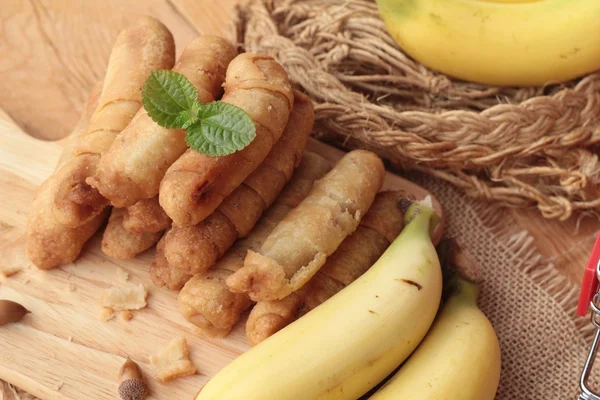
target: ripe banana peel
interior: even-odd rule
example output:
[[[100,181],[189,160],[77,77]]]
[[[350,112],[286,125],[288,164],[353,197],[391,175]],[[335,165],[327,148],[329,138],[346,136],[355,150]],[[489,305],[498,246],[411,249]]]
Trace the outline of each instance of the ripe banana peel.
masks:
[[[600,1],[596,0],[377,0],[380,12],[390,34],[404,51],[418,61],[435,70],[460,79],[493,85],[535,86],[569,80],[600,69]]]
[[[423,338],[433,322],[441,297],[442,277],[438,256],[430,238],[430,226],[435,217],[433,209],[424,202],[415,202],[406,213],[407,223],[403,231],[382,256],[364,275],[317,308],[234,360],[207,383],[197,396],[197,400],[217,400],[230,399],[263,400],[356,399],[380,382],[408,357]]]
[[[501,363],[500,348],[494,329],[486,317],[478,308],[476,303],[477,289],[473,283],[460,279],[458,292],[445,304],[429,332],[417,349],[400,369],[381,389],[371,396],[369,400],[493,400],[499,384]]]

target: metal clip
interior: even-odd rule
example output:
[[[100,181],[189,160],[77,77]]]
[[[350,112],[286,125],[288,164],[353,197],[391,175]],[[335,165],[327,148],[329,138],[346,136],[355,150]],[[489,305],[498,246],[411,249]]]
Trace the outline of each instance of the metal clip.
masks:
[[[581,393],[577,400],[600,400],[600,396],[591,391],[591,390],[588,386],[588,379],[591,373],[598,349],[600,345],[600,289],[594,295],[592,301],[590,302],[591,316],[591,322],[596,328],[596,332],[580,378],[580,385]],[[598,260],[596,266],[596,279],[600,280],[600,260]]]

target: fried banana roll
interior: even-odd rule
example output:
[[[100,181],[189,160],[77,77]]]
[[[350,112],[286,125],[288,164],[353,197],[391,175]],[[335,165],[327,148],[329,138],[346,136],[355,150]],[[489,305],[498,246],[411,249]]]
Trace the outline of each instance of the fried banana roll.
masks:
[[[309,194],[272,232],[258,251],[249,251],[244,262],[244,267],[226,279],[232,292],[246,292],[255,301],[275,300],[283,298],[302,287],[325,263],[327,257],[333,253],[346,237],[356,230],[362,218],[369,208],[382,185],[385,172],[382,160],[372,152],[357,149],[345,155],[324,178],[318,181]]]
[[[172,220],[175,226],[195,225],[209,216],[262,162],[282,135],[293,107],[294,99],[293,91],[286,72],[272,57],[245,53],[238,56],[230,63],[226,73],[225,92],[222,101],[240,108],[249,114],[255,123],[256,136],[250,144],[242,150],[229,155],[212,157],[194,150],[189,149],[169,167],[160,185],[159,198],[160,204]]]
[[[128,207],[144,199],[152,198],[158,195],[160,183],[167,170],[187,149],[184,130],[164,128],[155,123],[143,108],[131,123],[115,140],[108,150],[102,157],[96,175],[88,181],[116,207]],[[198,89],[199,100],[205,104],[221,98],[226,69],[228,65],[237,54],[233,45],[224,39],[215,36],[203,35],[189,43],[178,60],[173,70],[182,74]]]
[[[242,267],[246,254],[249,249],[257,250],[275,226],[287,215],[289,211],[300,203],[310,191],[315,181],[325,175],[330,168],[329,162],[319,155],[307,152],[291,180],[272,206],[256,225],[250,234],[245,238],[237,242],[215,266],[207,271],[196,275],[184,286],[179,295],[179,310],[188,321],[197,326],[206,334],[210,336],[225,336],[232,328],[252,302],[246,293],[234,293],[230,291],[225,281],[229,276]]]
[[[247,337],[250,344],[256,345],[292,322],[299,313],[303,314],[313,309],[334,295],[355,280],[370,268],[399,234],[404,226],[403,214],[398,204],[401,199],[406,197],[405,193],[398,191],[388,191],[378,193],[372,205],[361,221],[359,227],[341,243],[337,250],[328,258],[325,264],[304,287],[281,300],[258,302],[253,308],[247,321],[246,328]]]
[[[55,174],[53,178],[59,181],[53,204],[52,211],[59,222],[70,227],[77,227],[93,219],[104,211],[109,202],[93,187],[86,183],[86,179],[95,174],[102,154],[108,150],[115,138],[130,122],[141,107],[141,87],[150,73],[159,69],[169,69],[173,66],[175,49],[173,38],[168,29],[156,19],[148,17],[140,17],[130,26],[122,31],[117,38],[111,53],[100,99],[86,132],[78,138],[71,152],[70,157]]]
[[[295,95],[295,105],[281,139],[276,143],[269,154],[258,168],[219,205],[215,212],[197,225],[173,228],[166,237],[165,256],[171,265],[189,274],[195,274],[206,270],[216,262],[237,238],[246,236],[254,226],[265,209],[270,206],[292,176],[294,170],[299,164],[314,122],[314,111],[311,101],[304,95],[298,92]]]

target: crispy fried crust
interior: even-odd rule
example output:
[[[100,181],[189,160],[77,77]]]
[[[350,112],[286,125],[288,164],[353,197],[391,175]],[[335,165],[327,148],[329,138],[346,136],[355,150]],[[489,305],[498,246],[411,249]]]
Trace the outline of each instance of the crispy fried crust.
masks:
[[[314,112],[312,104],[306,96],[295,92],[295,105],[283,135],[260,166],[220,204],[216,211],[199,224],[185,227],[175,227],[167,237],[165,249],[165,256],[171,265],[191,274],[199,273],[209,268],[238,237],[245,237],[256,223],[266,208],[272,204],[294,169],[299,163],[314,121]],[[229,224],[223,224],[220,230],[209,231],[209,227],[214,219],[222,214],[228,219]]]
[[[211,266],[233,244],[237,237],[237,233],[235,228],[224,214],[217,210],[208,218],[197,225],[184,228],[173,228],[167,235],[165,239],[165,255],[169,263],[173,266],[188,274],[195,274],[205,270]]]
[[[202,329],[209,336],[225,336],[239,319],[242,312],[250,306],[252,302],[245,293],[232,293],[225,283],[225,279],[243,266],[243,261],[248,250],[258,250],[266,238],[276,225],[285,218],[288,212],[308,194],[314,181],[326,174],[330,167],[329,163],[320,156],[312,153],[306,153],[300,165],[282,194],[260,220],[249,235],[242,240],[238,241],[212,269],[197,275],[184,286],[179,295],[179,303],[180,311],[187,320]]]
[[[236,57],[228,67],[225,84],[225,94],[222,101],[239,107],[248,113],[255,123],[256,129],[256,137],[247,147],[242,150],[226,156],[213,157],[189,149],[174,163],[168,169],[161,183],[159,198],[161,205],[177,226],[195,225],[210,215],[226,197],[248,177],[263,161],[282,134],[293,106],[293,93],[285,70],[271,57],[245,53]]]
[[[227,283],[233,292],[247,292],[253,300],[258,301],[281,299],[303,286],[319,269],[325,262],[326,258],[333,253],[344,239],[356,229],[362,217],[371,205],[382,184],[385,171],[381,160],[373,153],[359,149],[345,155],[325,177],[316,183],[310,193],[273,231],[262,246],[259,252],[249,251],[244,263],[244,267],[228,278]]]
[[[117,137],[106,153],[102,157],[96,175],[89,181],[114,205],[120,207],[131,206],[143,199],[152,198],[158,194],[160,183],[167,169],[186,151],[185,134],[183,130],[163,128],[154,122],[142,108],[131,124]],[[227,66],[236,55],[235,47],[226,40],[216,36],[202,35],[188,44],[173,70],[186,76],[199,92],[199,100],[205,103],[211,102],[221,97]]]
[[[252,309],[249,315],[246,325],[246,334],[249,343],[253,346],[261,342],[292,322],[296,316],[296,312],[303,303],[304,299],[304,291],[302,287],[301,289],[280,300],[258,302]]]
[[[358,228],[342,242],[335,252],[328,258],[325,264],[305,286],[281,300],[258,302],[251,311],[246,325],[246,332],[250,344],[255,345],[278,331],[293,321],[296,317],[313,309],[334,295],[356,279],[370,268],[402,230],[404,225],[403,214],[398,206],[398,201],[405,195],[397,190],[378,193],[372,205],[362,220]]]
[[[172,290],[180,290],[184,285],[192,276],[178,269],[171,267],[164,255],[164,249],[165,237],[163,236],[156,246],[156,254],[150,269],[150,275],[153,282],[156,286],[161,287],[165,286]]]
[[[40,186],[33,200],[27,224],[27,253],[31,261],[40,269],[50,269],[62,264],[73,262],[79,254],[84,244],[105,221],[108,212],[104,212],[90,221],[76,228],[69,228],[58,222],[51,210],[59,181],[54,174]],[[97,106],[101,91],[103,85],[97,84],[89,95],[79,120],[70,136],[62,153],[55,171],[59,170],[66,162],[72,159],[77,143],[77,138],[86,132],[91,117]]]
[[[102,244],[102,251],[109,256],[119,259],[130,259],[134,257],[153,246],[162,236],[162,232],[144,232],[140,234],[135,234],[126,230],[123,225],[123,220],[126,209],[120,209],[114,208],[111,213],[108,223],[103,235]]]
[[[52,211],[59,222],[70,227],[77,227],[97,216],[109,203],[97,190],[86,182],[87,178],[95,174],[101,155],[106,152],[117,135],[127,126],[141,106],[141,87],[149,74],[155,70],[172,68],[174,60],[174,42],[171,34],[166,27],[157,20],[149,17],[141,17],[119,34],[113,47],[109,61],[103,87],[98,106],[92,117],[86,133],[78,138],[72,152],[72,158],[66,162],[61,169],[67,169],[69,174],[63,173],[57,188]]]
[[[168,228],[171,224],[171,220],[160,206],[158,202],[158,197],[141,200],[132,206],[124,209],[125,210],[123,218],[123,228],[134,234],[141,234],[147,232],[153,232],[151,233],[161,232]]]
[[[196,368],[189,358],[189,352],[187,342],[185,338],[175,338],[166,347],[162,349],[155,355],[150,355],[149,360],[155,370],[155,377],[162,382],[167,382],[180,377],[195,374]]]
[[[56,190],[55,181],[50,179],[41,185],[34,198],[28,219],[27,230],[27,251],[29,259],[40,269],[49,269],[72,262],[76,259],[85,243],[104,222],[108,214],[108,209],[84,224],[74,228],[70,228],[58,222],[50,210]]]

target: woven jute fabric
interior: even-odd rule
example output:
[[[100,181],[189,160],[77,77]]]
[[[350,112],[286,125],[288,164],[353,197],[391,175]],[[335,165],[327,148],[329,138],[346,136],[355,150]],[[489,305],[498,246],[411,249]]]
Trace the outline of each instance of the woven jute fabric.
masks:
[[[600,206],[600,197],[596,188],[600,180],[600,166],[595,151],[600,138],[600,72],[569,83],[535,88],[501,88],[457,81],[428,69],[405,55],[388,34],[373,0],[252,0],[248,6],[240,9],[237,38],[247,51],[271,54],[284,65],[292,81],[310,95],[316,105],[316,126],[322,136],[347,148],[360,147],[373,149],[396,166],[422,171],[448,181],[470,196],[514,207],[537,207],[546,218],[568,219],[573,214],[596,212]]]

